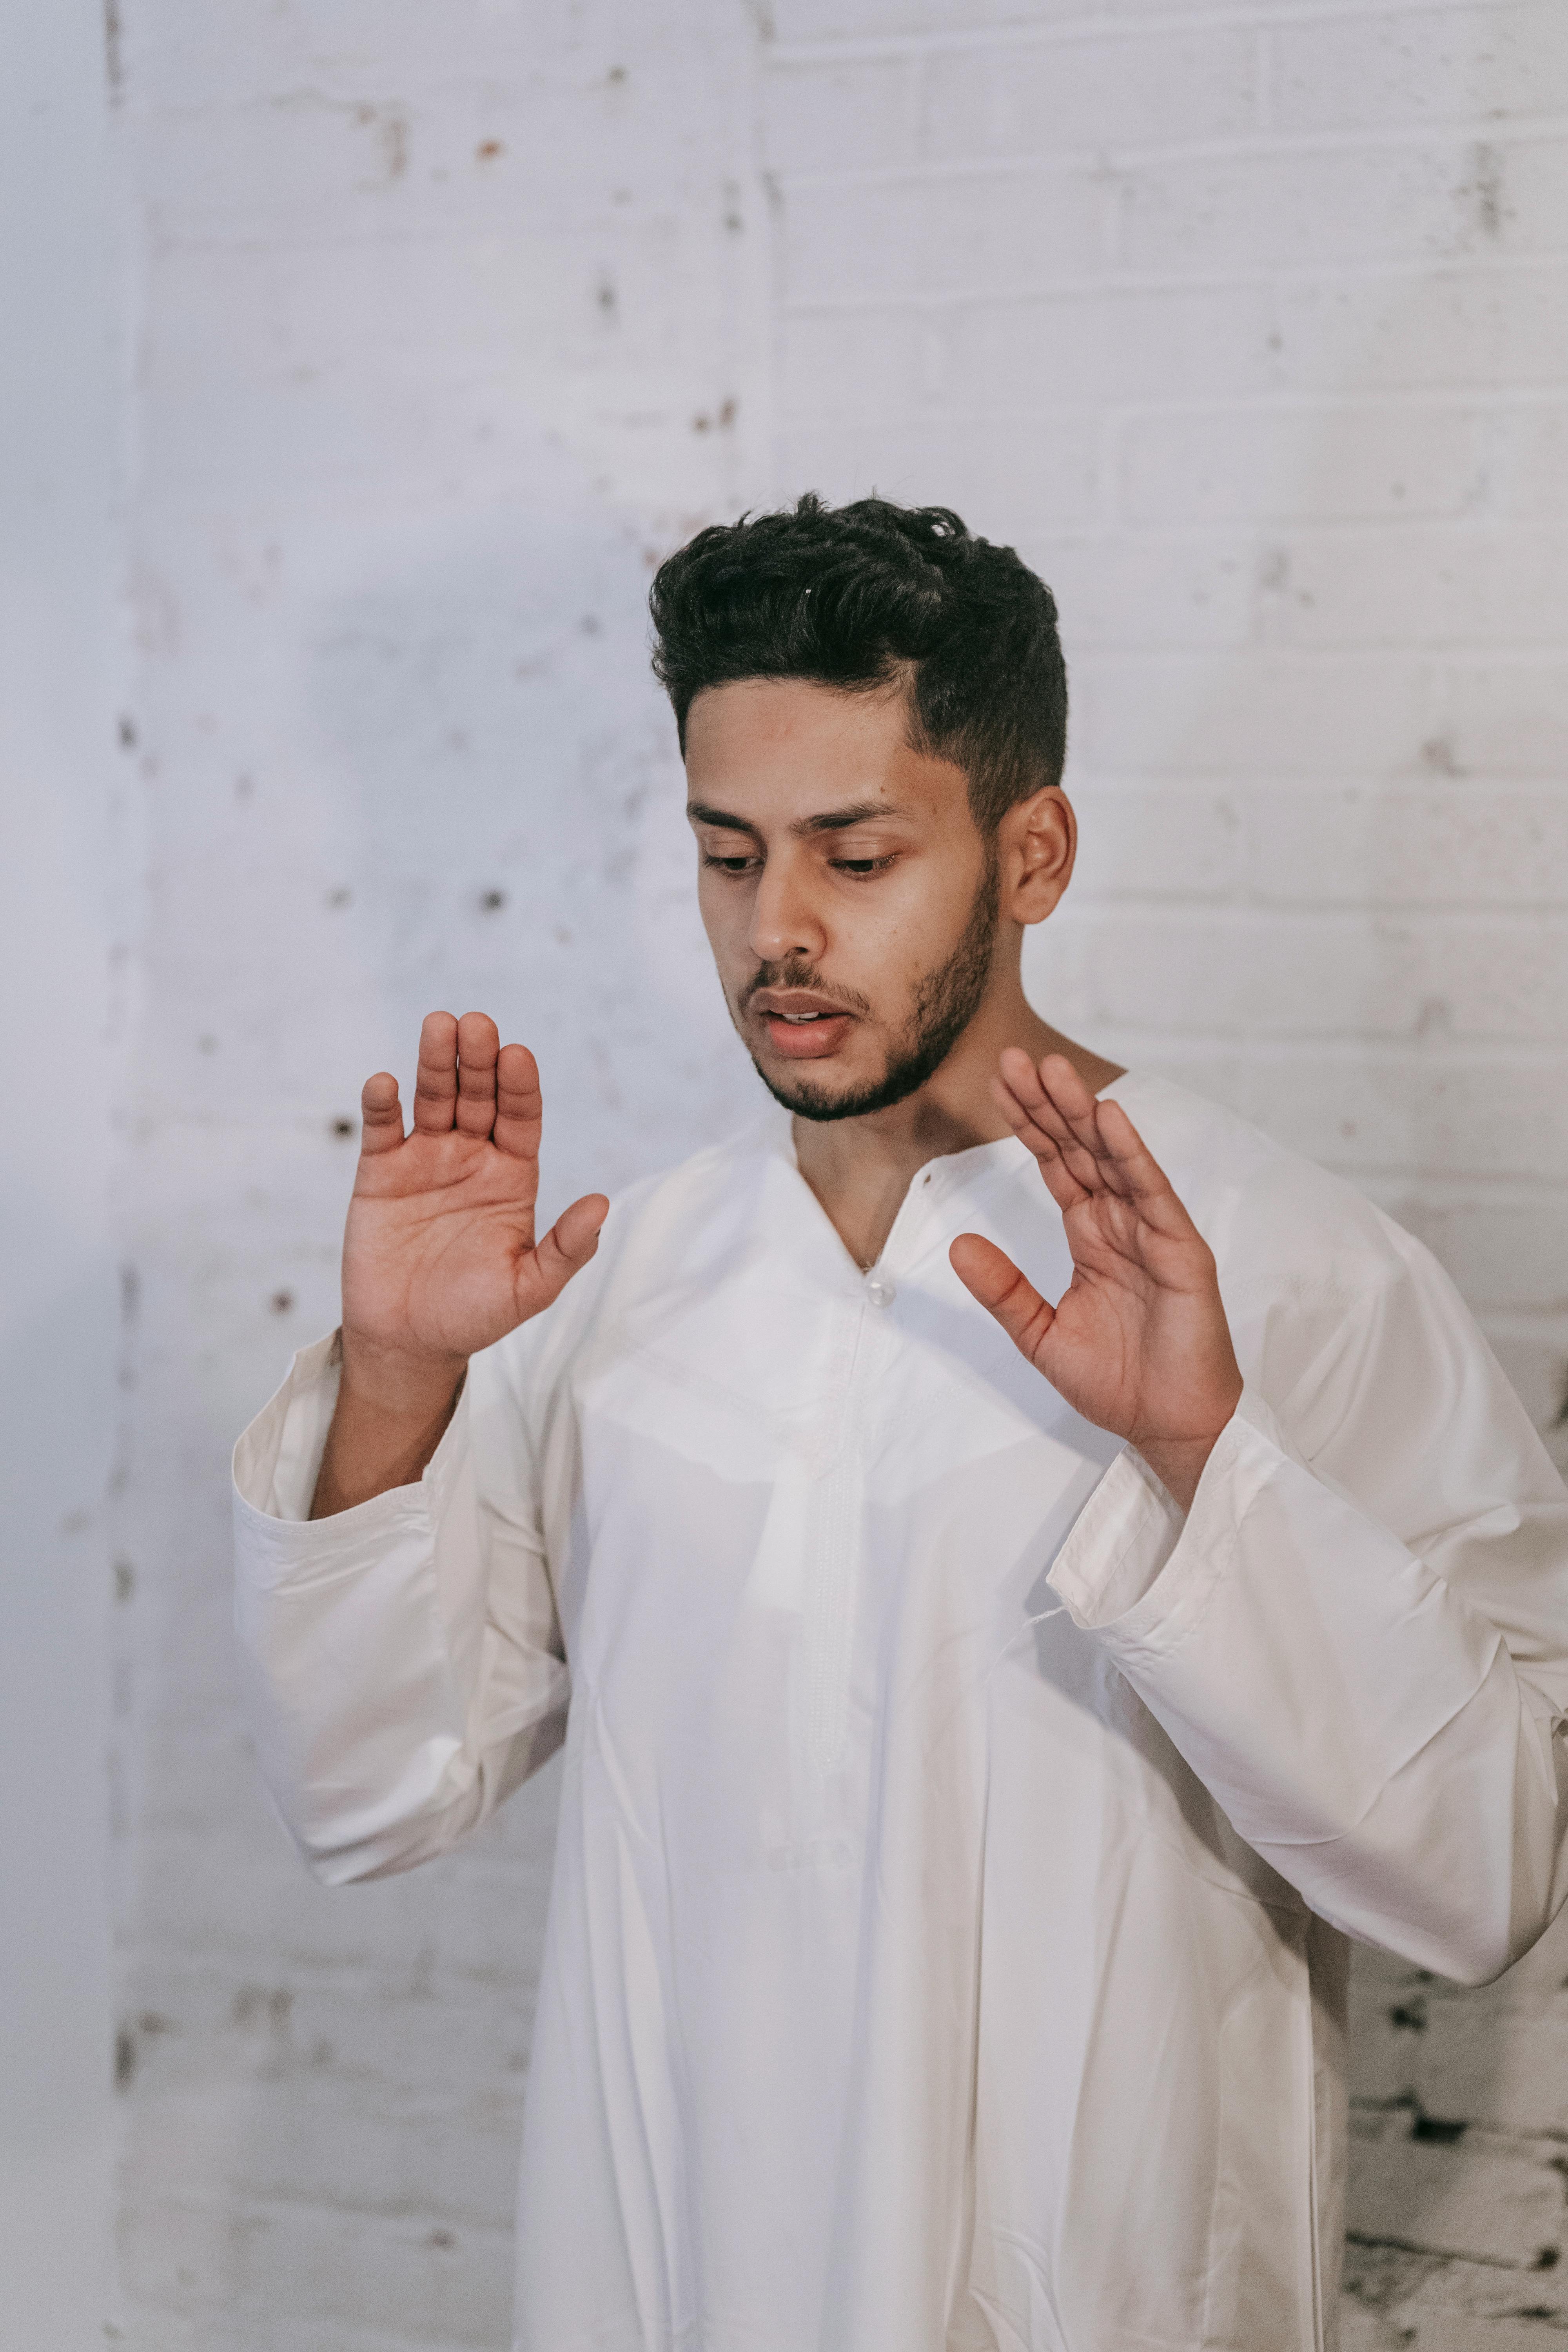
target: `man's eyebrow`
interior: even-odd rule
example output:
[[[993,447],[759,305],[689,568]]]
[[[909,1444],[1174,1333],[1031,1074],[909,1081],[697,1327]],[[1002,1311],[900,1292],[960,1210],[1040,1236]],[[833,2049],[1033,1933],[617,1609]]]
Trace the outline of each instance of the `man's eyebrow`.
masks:
[[[880,801],[866,801],[798,820],[790,830],[798,836],[845,830],[871,820],[905,817],[909,812],[901,806]],[[743,834],[760,841],[760,829],[748,820],[701,803],[689,802],[686,812],[690,821]]]
[[[799,835],[844,830],[862,823],[881,818],[900,818],[909,814],[903,807],[879,801],[867,801],[801,820],[791,830]]]
[[[761,838],[758,828],[747,820],[701,803],[688,802],[686,813],[689,821],[744,834],[757,839]]]

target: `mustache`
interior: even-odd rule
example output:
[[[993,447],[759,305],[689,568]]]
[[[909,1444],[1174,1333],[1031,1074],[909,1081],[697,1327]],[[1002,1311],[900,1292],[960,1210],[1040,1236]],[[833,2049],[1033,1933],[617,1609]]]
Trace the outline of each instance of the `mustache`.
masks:
[[[787,959],[761,964],[740,996],[738,1009],[743,1013],[757,992],[766,988],[809,990],[858,1014],[869,1015],[873,1009],[868,999],[856,992],[837,987],[826,982],[805,959]]]

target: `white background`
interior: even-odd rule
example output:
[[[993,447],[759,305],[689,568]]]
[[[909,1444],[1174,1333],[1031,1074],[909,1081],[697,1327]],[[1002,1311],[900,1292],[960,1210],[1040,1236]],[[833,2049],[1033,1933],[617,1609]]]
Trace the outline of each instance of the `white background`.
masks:
[[[470,1852],[404,1882],[328,1895],[304,1878],[258,1792],[235,1704],[226,1593],[226,1448],[301,1340],[330,1324],[358,1083],[385,1062],[407,1073],[421,1011],[482,1003],[541,1053],[551,1201],[682,1157],[752,1102],[693,918],[670,725],[645,667],[649,569],[699,523],[807,488],[944,501],[1025,552],[1058,591],[1075,696],[1069,775],[1086,836],[1079,882],[1030,959],[1040,1009],[1108,1054],[1184,1077],[1353,1177],[1436,1246],[1561,1454],[1568,1348],[1568,16],[1558,0],[1449,6],[1199,0],[16,0],[0,71],[0,524],[5,1091],[7,1541],[0,1633],[5,1985],[0,2347],[78,2352],[112,2327],[139,2352],[447,2352],[506,2344],[514,2143],[548,1864],[549,1775]],[[1568,1941],[1556,1937],[1497,1991],[1461,1996],[1371,1961],[1360,1970],[1350,2351],[1521,2352],[1568,2324],[1561,2136],[1568,2130]],[[119,2255],[108,2287],[102,2166],[118,2042]]]

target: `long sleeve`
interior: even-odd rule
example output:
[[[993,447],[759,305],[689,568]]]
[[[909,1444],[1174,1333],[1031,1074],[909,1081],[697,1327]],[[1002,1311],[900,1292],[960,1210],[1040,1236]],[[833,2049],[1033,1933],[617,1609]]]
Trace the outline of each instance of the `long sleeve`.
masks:
[[[568,1675],[537,1517],[512,1469],[499,1476],[493,1464],[527,1458],[521,1428],[494,1443],[493,1425],[506,1407],[478,1358],[455,1415],[422,1479],[320,1523],[307,1517],[339,1381],[336,1336],[301,1352],[283,1386],[239,1440],[235,1455],[237,1630],[247,1705],[263,1773],[288,1827],[316,1874],[331,1884],[407,1868],[457,1843],[559,1746],[564,1725]]]
[[[1247,1385],[1240,1408],[1215,1448],[1184,1524],[1135,1454],[1121,1456],[1075,1527],[1050,1580],[1077,1622],[1091,1630],[1243,1836],[1323,1916],[1347,1932],[1466,1983],[1488,1980],[1527,1949],[1564,1899],[1562,1719],[1568,1709],[1568,1497],[1515,1396],[1451,1286],[1421,1247],[1386,1225],[1381,1261],[1354,1284],[1341,1277],[1232,1318]]]

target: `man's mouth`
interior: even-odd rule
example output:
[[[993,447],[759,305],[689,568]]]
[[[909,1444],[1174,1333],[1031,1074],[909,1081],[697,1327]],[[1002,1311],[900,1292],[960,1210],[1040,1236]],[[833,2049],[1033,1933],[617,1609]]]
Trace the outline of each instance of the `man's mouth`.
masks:
[[[769,988],[757,992],[748,1009],[759,1018],[767,1041],[775,1053],[787,1059],[819,1058],[837,1050],[848,1034],[856,1017],[815,991]]]

